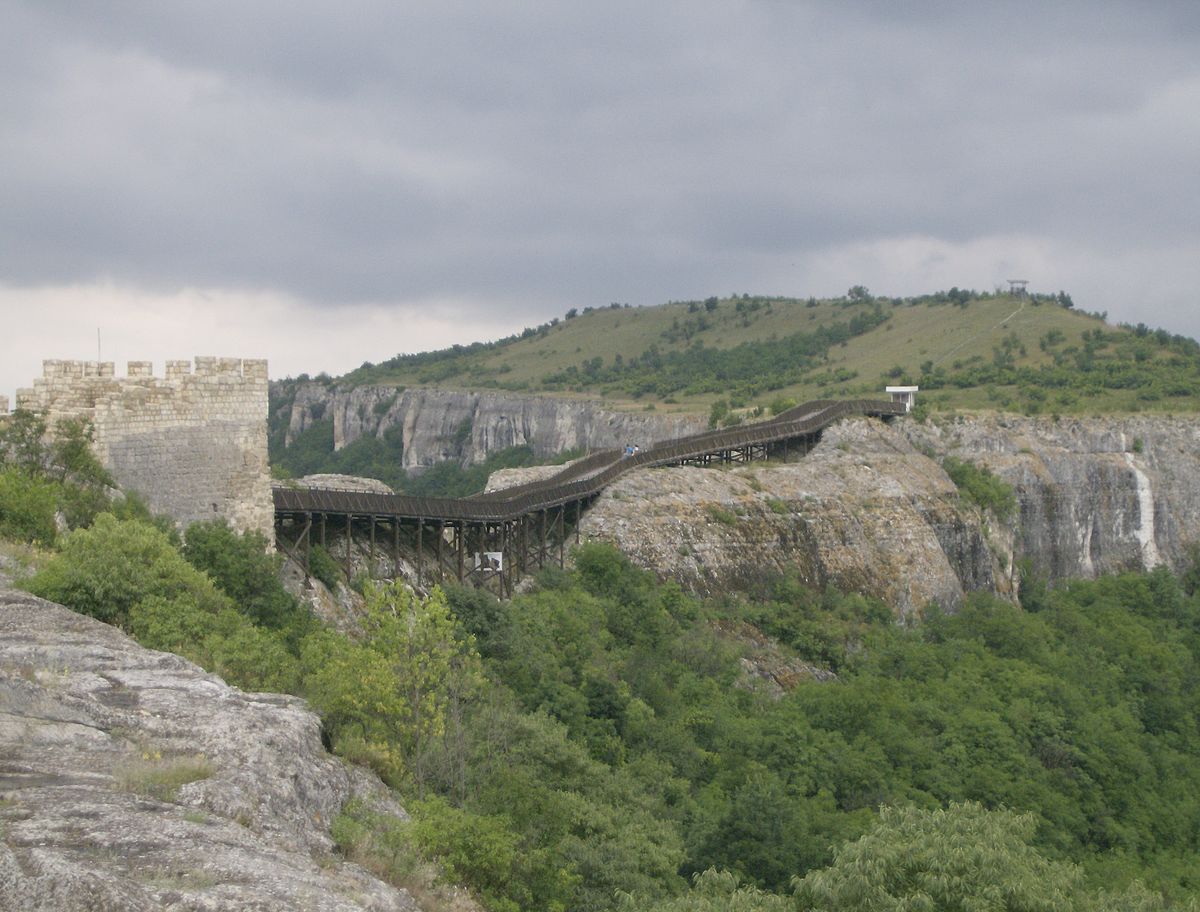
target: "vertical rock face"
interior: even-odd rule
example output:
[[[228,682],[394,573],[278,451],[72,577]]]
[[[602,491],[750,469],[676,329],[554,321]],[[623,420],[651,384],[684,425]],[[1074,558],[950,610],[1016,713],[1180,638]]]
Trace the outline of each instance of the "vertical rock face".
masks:
[[[296,697],[240,692],[177,656],[142,649],[116,629],[47,602],[3,588],[0,581],[0,909],[65,912],[188,909],[235,912],[246,909],[306,909],[344,912],[418,909],[412,898],[334,856],[329,825],[349,799],[356,797],[402,816],[379,781],[342,763],[321,748],[319,719]]]
[[[498,393],[421,389],[399,391],[385,387],[361,387],[347,391],[329,390],[316,383],[302,385],[296,392],[288,421],[288,443],[316,420],[332,418],[335,450],[366,436],[402,435],[404,468],[419,470],[449,459],[466,466],[483,462],[489,454],[514,446],[529,446],[538,458],[549,459],[566,450],[611,448],[633,443],[643,445],[704,430],[707,422],[696,416],[615,412],[593,401],[519,396]]]
[[[919,447],[942,456],[953,455],[987,467],[1013,486],[1021,510],[1015,526],[1017,557],[1043,577],[1056,580],[1159,565],[1181,566],[1190,545],[1200,542],[1200,421],[1172,418],[1111,418],[1067,419],[996,417],[924,424],[906,422],[898,427]]]

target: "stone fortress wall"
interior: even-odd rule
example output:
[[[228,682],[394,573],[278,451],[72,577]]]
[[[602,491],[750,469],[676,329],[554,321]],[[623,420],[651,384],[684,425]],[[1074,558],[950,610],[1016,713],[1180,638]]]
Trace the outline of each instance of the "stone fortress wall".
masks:
[[[267,361],[197,356],[194,361],[166,361],[166,378],[153,377],[151,362],[128,362],[127,378],[116,377],[113,362],[43,361],[43,375],[31,388],[17,390],[16,407],[43,412],[50,426],[64,418],[77,417],[89,420],[95,429],[94,452],[123,488],[135,490],[146,498],[153,512],[169,515],[182,526],[223,516],[238,530],[258,530],[273,542],[273,514],[267,446],[268,385]]]

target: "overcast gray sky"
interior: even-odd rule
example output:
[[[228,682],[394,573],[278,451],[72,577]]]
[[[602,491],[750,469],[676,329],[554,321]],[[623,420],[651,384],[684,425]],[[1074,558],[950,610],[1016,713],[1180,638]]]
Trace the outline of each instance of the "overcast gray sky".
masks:
[[[1200,2],[793,2],[789,0],[571,3],[213,0],[202,2],[0,2],[0,395],[31,380],[45,357],[96,358],[98,328],[105,360],[177,358],[205,354],[269,357],[272,375],[342,371],[396,354],[507,334],[579,306],[647,303],[736,292],[829,296],[858,283],[892,296],[957,286],[987,289],[1019,276],[1041,291],[1068,290],[1082,307],[1200,337]]]

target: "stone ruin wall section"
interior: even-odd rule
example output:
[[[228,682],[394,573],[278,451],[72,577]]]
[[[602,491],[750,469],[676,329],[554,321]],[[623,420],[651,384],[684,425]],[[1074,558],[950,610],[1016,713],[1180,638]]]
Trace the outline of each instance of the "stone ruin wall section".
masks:
[[[166,361],[166,378],[153,377],[151,362],[128,362],[128,377],[116,378],[113,363],[47,360],[32,388],[17,390],[16,407],[43,412],[51,428],[60,419],[75,417],[87,419],[95,429],[94,452],[123,488],[138,491],[156,513],[167,514],[182,526],[223,516],[236,530],[257,530],[273,542],[273,515],[267,445],[268,383],[266,360],[196,357],[194,367],[190,361]]]

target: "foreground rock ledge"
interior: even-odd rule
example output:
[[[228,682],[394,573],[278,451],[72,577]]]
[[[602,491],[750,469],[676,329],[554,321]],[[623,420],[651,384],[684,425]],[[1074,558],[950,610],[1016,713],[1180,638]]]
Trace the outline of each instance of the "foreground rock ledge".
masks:
[[[356,796],[402,816],[380,781],[335,759],[322,748],[318,718],[297,697],[244,693],[178,656],[143,649],[119,630],[31,596],[0,587],[0,910],[90,910],[338,910],[417,910],[413,899],[334,855],[328,827],[345,802]],[[182,785],[168,801],[153,795],[155,781],[178,764],[198,769],[203,777]]]

